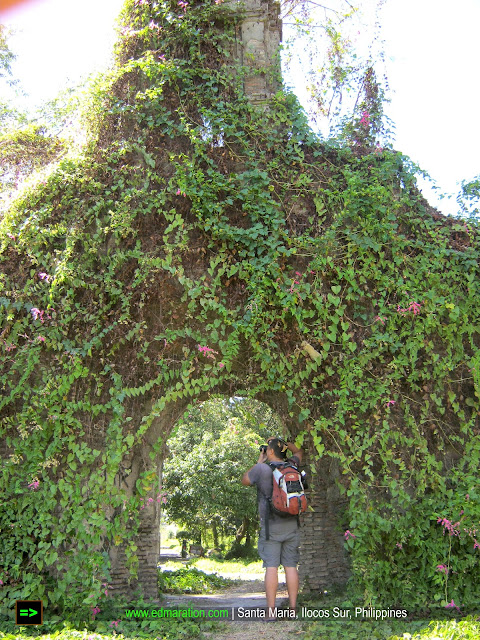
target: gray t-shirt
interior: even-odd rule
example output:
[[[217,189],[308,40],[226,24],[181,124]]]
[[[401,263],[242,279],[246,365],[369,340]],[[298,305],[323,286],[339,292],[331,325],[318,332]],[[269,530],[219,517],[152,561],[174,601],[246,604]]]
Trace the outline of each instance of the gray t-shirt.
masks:
[[[258,463],[247,473],[251,484],[257,486],[257,497],[260,520],[261,530],[264,530],[266,516],[269,514],[269,528],[270,532],[274,532],[287,529],[293,529],[297,527],[297,516],[285,517],[278,516],[269,512],[269,504],[266,498],[271,498],[273,489],[273,472],[271,467],[266,463]],[[287,459],[297,466],[300,464],[299,459],[294,455]]]

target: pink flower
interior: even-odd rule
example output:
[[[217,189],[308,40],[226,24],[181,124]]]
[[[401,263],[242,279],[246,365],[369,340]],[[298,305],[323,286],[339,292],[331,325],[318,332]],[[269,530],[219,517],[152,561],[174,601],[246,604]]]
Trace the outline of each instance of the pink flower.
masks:
[[[294,280],[292,286],[290,288],[290,292],[293,292],[296,284],[300,284],[300,282],[296,280]]]
[[[375,150],[375,153],[378,154],[382,153],[383,149],[382,147],[378,146],[377,146]]]
[[[42,336],[38,336],[38,341],[43,342],[45,342],[46,338]]]
[[[401,543],[396,543],[396,547],[400,549],[403,549],[403,544]]]
[[[387,407],[392,406],[396,404],[396,401],[390,400],[386,403],[386,405]]]
[[[366,127],[368,127],[370,124],[370,119],[369,121],[370,115],[368,112],[369,111],[364,111],[361,118],[360,123],[361,124]]]
[[[38,277],[43,280],[45,280],[48,282],[49,282],[51,278],[48,274],[44,272],[40,272],[39,274],[38,272]]]
[[[447,576],[449,572],[449,571],[447,567],[444,565],[438,565],[437,567],[437,571],[444,572]]]
[[[378,315],[375,317],[375,321],[377,321],[381,322],[382,326],[383,325],[385,324],[384,320],[387,318],[383,319],[379,316]]]
[[[215,356],[212,354],[217,354],[219,353],[215,351],[207,346],[202,346],[198,344],[197,346],[200,352],[202,352],[206,357],[215,359]]]
[[[344,533],[344,536],[347,541],[350,538],[355,538],[357,537],[348,530]]]
[[[411,302],[408,308],[403,308],[398,305],[397,307],[397,311],[402,314],[404,314],[408,312],[409,311],[413,312],[414,316],[418,314],[421,307],[421,303]]]
[[[46,319],[50,319],[52,318],[45,310],[41,310],[37,308],[33,307],[30,311],[34,320],[40,319],[40,320],[43,325],[44,321],[44,317],[46,313]]]
[[[478,540],[474,539],[474,551],[477,547],[478,548],[480,549],[480,544],[476,541]]]
[[[156,30],[158,33],[161,29],[162,28],[158,25],[152,20],[149,24],[149,28],[152,30]]]
[[[186,2],[183,0],[179,0],[178,2],[178,6],[182,8],[184,12],[185,13],[188,6],[188,2]]]
[[[94,620],[96,615],[101,611],[99,607],[94,607],[91,611],[92,615],[92,619]]]
[[[460,611],[459,607],[455,604],[453,598],[452,600],[449,604],[445,605],[445,608],[455,608],[459,611]]]
[[[421,305],[421,304],[414,302],[412,302],[408,308],[408,310],[413,312],[415,316],[419,312]]]
[[[222,368],[226,365],[224,363],[219,363],[219,368]]]
[[[37,308],[32,308],[30,311],[34,320],[38,320],[36,319],[40,316],[43,316],[43,314],[41,310]]]
[[[38,480],[34,480],[36,481],[32,481],[28,486],[31,490],[35,490],[38,489],[39,485],[40,484]]]
[[[112,621],[110,624],[111,627],[115,625],[115,627],[118,627],[118,624],[120,620],[114,620],[116,621]]]
[[[456,528],[459,523],[452,524],[450,521],[445,518],[438,518],[436,523],[441,523],[444,528],[444,534],[446,529],[448,531],[450,536],[456,535],[457,536],[459,535],[459,531]]]

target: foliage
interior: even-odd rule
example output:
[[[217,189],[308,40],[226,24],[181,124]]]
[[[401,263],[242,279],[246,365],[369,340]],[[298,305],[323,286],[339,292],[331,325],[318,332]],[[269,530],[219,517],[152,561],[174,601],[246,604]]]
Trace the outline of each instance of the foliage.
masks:
[[[9,45],[8,40],[11,35],[11,31],[0,23],[0,84],[2,97],[0,99],[0,128],[2,140],[5,138],[6,133],[13,131],[22,127],[28,124],[28,117],[17,107],[12,104],[6,97],[9,92],[18,93],[18,81],[13,78],[12,63],[16,57]],[[0,161],[2,158],[4,144],[0,143]],[[4,189],[5,178],[1,175],[0,184]],[[3,162],[0,162],[2,169]]]
[[[131,620],[127,619],[124,609],[111,610],[111,616],[102,618],[102,613],[97,614],[87,624],[80,626],[57,620],[54,624],[47,621],[40,627],[19,627],[11,623],[4,626],[0,633],[0,640],[26,640],[32,638],[38,638],[46,640],[53,638],[60,640],[135,640],[139,638],[150,639],[154,637],[160,640],[177,640],[181,637],[187,640],[202,637],[205,631],[212,631],[218,627],[218,623],[212,620],[179,617],[164,619],[160,618],[139,620],[138,618]],[[130,606],[142,610],[153,605],[141,602]]]
[[[401,485],[391,482],[389,488],[392,498],[396,498],[400,508],[392,509],[391,504],[384,504],[381,510],[374,509],[365,492],[350,523],[356,532],[346,541],[351,549],[358,544],[359,548],[354,555],[355,575],[362,575],[361,584],[367,601],[373,604],[379,602],[397,604],[408,602],[411,609],[423,611],[427,602],[436,603],[456,611],[473,610],[480,601],[480,591],[477,578],[478,564],[480,506],[477,469],[464,474],[457,472],[447,484],[441,481],[435,492],[426,492],[421,499],[412,500],[408,492],[401,495]],[[352,488],[348,491],[358,499],[359,493]],[[370,568],[374,561],[375,569]]]
[[[30,174],[35,169],[46,165],[59,157],[65,149],[58,139],[46,137],[44,128],[34,125],[28,126],[0,136],[0,168],[2,172],[2,188],[10,188],[18,186],[22,178]]]
[[[159,593],[190,593],[194,594],[210,592],[215,589],[231,585],[232,581],[228,578],[224,578],[216,574],[206,573],[195,567],[186,567],[173,571],[159,571],[158,578]]]
[[[390,638],[391,640],[473,640],[479,635],[480,627],[478,618],[469,617],[459,621],[433,621],[429,623],[428,627],[419,632],[412,635],[404,635]]]
[[[477,176],[470,181],[462,181],[461,190],[457,198],[460,209],[463,214],[473,218],[478,218],[480,213],[479,205],[480,195],[480,176]]]
[[[389,92],[389,85],[385,69],[380,13],[386,0],[360,1],[353,5],[347,0],[337,0],[328,6],[305,0],[295,1],[282,3],[284,22],[290,35],[282,46],[285,71],[287,82],[300,68],[305,84],[305,98],[310,118],[318,129],[330,137],[362,136],[365,132],[365,126],[359,126],[365,112],[370,114],[370,134],[375,127],[378,135],[377,142],[383,146],[389,141],[392,123],[383,113],[383,105]],[[361,104],[367,95],[367,103],[374,97],[375,109]],[[368,89],[374,86],[374,94]]]
[[[447,611],[436,606],[425,615],[417,615],[407,610],[408,617],[388,617],[378,608],[357,613],[358,601],[358,593],[353,599],[347,598],[344,591],[336,592],[332,591],[322,593],[321,599],[315,596],[300,595],[299,609],[306,640],[319,640],[325,638],[329,640],[410,640],[473,639],[477,637],[480,622],[477,616],[464,616],[456,610]],[[315,619],[309,616],[305,611],[315,611],[319,617]],[[383,609],[396,609],[395,605],[389,605]],[[400,610],[406,609],[402,606]]]
[[[43,183],[21,192],[1,221],[0,338],[4,356],[1,363],[0,442],[2,452],[0,530],[0,594],[5,611],[19,598],[42,598],[51,609],[87,619],[109,590],[110,552],[118,547],[125,552],[132,577],[138,574],[138,532],[142,518],[152,518],[158,492],[156,460],[176,419],[211,395],[254,397],[269,404],[314,462],[335,458],[342,472],[339,483],[348,497],[346,544],[351,551],[355,586],[367,603],[397,595],[405,606],[444,600],[462,606],[478,598],[478,495],[476,475],[480,455],[479,250],[477,223],[444,218],[431,209],[417,190],[411,161],[389,148],[376,148],[368,135],[355,144],[321,141],[306,126],[306,116],[291,93],[280,91],[261,110],[248,103],[242,81],[253,70],[240,66],[232,55],[239,16],[226,4],[127,1],[115,68],[93,104],[94,139],[80,158],[64,158]],[[437,518],[456,523],[462,515],[459,539],[443,534]],[[393,572],[386,570],[385,557],[398,550]],[[438,569],[439,563],[449,568],[448,582]]]
[[[164,509],[169,518],[187,528],[193,538],[200,540],[201,535],[209,528],[214,528],[214,545],[218,546],[218,533],[233,536],[245,517],[256,523],[257,508],[256,493],[245,489],[240,483],[240,478],[245,471],[256,463],[260,444],[271,432],[264,423],[263,427],[258,423],[263,419],[266,423],[269,419],[253,401],[232,400],[228,402],[211,401],[191,409],[174,431],[168,442],[170,454],[164,465],[163,476],[163,487],[167,497]],[[252,409],[260,420],[256,421],[248,409]],[[264,411],[271,414],[270,410],[265,407]]]
[[[449,621],[420,621],[408,622],[396,620],[380,621],[331,620],[313,623],[308,627],[304,636],[305,640],[319,640],[326,637],[330,640],[459,640],[475,640],[480,630],[478,620],[473,617],[469,617],[460,621],[453,620]]]
[[[8,39],[11,34],[5,25],[0,24],[0,78],[12,77],[12,73],[11,64],[15,58],[15,54],[11,50],[8,44]]]

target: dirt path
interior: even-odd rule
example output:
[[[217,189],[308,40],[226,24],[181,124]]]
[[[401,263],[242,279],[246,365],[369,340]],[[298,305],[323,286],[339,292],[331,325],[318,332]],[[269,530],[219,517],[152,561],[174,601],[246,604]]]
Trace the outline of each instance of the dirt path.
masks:
[[[248,580],[208,595],[166,595],[162,602],[162,606],[188,606],[195,608],[225,609],[235,607],[257,607],[262,608],[266,605],[263,581],[257,580]],[[225,623],[225,630],[217,633],[205,632],[204,637],[213,640],[278,640],[278,633],[292,635],[299,639],[303,638],[302,623],[298,621],[284,620],[279,620],[273,623],[268,623],[261,620],[252,621],[230,620]],[[278,608],[288,604],[288,596],[285,583],[279,583],[276,604]]]

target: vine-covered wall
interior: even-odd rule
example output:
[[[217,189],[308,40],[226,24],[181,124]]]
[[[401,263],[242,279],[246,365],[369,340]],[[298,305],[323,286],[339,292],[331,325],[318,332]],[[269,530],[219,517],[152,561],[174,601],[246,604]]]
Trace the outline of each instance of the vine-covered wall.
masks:
[[[409,160],[394,150],[376,148],[369,119],[363,114],[351,143],[340,146],[316,138],[294,96],[279,89],[259,110],[245,95],[245,81],[254,76],[270,78],[276,67],[243,66],[235,55],[242,16],[237,6],[215,2],[126,1],[116,67],[97,96],[89,145],[81,156],[64,159],[50,176],[17,199],[1,222],[0,292],[2,492],[0,593],[7,608],[18,598],[41,598],[65,611],[88,613],[107,593],[111,569],[122,553],[133,577],[138,572],[142,517],[159,499],[157,468],[169,430],[188,404],[200,402],[213,393],[251,395],[281,408],[286,427],[307,449],[320,481],[332,462],[337,469],[336,487],[347,507],[337,521],[352,562],[352,583],[363,602],[419,606],[439,602],[468,605],[478,599],[479,513],[478,491],[480,380],[478,288],[479,233],[475,223],[445,218],[432,210],[419,194]]]

